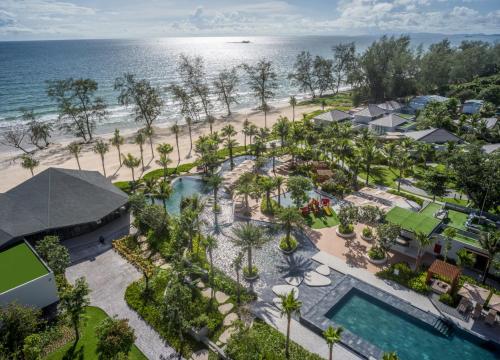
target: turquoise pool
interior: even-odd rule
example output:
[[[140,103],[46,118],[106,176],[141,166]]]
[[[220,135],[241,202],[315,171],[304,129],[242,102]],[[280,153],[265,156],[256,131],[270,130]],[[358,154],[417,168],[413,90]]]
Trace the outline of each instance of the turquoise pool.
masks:
[[[202,196],[208,194],[210,191],[206,185],[201,179],[190,177],[181,177],[174,180],[172,184],[172,195],[167,199],[165,204],[167,209],[168,213],[175,215],[180,214],[180,205],[182,198],[188,197],[197,194]],[[164,203],[159,199],[155,199],[156,203],[160,205]]]
[[[458,329],[454,329],[449,337],[443,335],[429,325],[394,308],[358,290],[352,289],[325,315],[336,324],[341,326],[358,336],[375,345],[384,351],[395,351],[402,360],[489,360],[500,359],[500,348],[493,348],[492,343],[483,342],[479,339]]]

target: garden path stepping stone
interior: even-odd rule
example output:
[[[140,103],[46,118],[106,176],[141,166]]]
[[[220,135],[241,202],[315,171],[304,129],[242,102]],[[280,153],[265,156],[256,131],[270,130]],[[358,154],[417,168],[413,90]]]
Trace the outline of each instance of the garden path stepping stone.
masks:
[[[218,311],[222,314],[224,315],[228,314],[233,308],[235,306],[231,303],[228,303],[221,305],[218,307]]]
[[[326,265],[323,264],[323,265],[318,266],[315,271],[320,274],[325,276],[329,276],[330,274],[330,268]]]
[[[238,315],[235,313],[230,313],[224,318],[223,323],[224,326],[229,326],[233,325],[234,322],[238,319]]]
[[[208,360],[209,358],[209,353],[208,349],[202,349],[192,354],[191,359],[192,360]]]
[[[212,289],[211,288],[207,288],[201,292],[204,297],[207,298],[211,298]]]
[[[303,279],[303,277],[301,276],[293,276],[285,278],[285,280],[289,285],[294,286],[298,286],[302,283]]]
[[[320,274],[314,271],[310,271],[306,273],[305,272],[304,280],[305,284],[312,287],[316,287],[327,286],[331,284],[331,280],[327,277]]]
[[[221,304],[225,303],[229,300],[229,296],[222,292],[218,291],[215,293],[215,297],[218,303]]]
[[[297,287],[290,285],[275,285],[277,286],[273,286],[272,290],[276,295],[281,296],[286,295],[292,292],[292,289],[294,292],[294,296],[297,300],[299,294],[299,290]]]
[[[200,280],[196,285],[199,289],[204,289],[205,287],[205,283],[204,285],[203,281]]]
[[[236,328],[234,327],[229,327],[231,328],[227,328],[220,336],[217,342],[218,347],[219,346],[223,344],[226,344],[231,336],[232,335],[236,332]]]

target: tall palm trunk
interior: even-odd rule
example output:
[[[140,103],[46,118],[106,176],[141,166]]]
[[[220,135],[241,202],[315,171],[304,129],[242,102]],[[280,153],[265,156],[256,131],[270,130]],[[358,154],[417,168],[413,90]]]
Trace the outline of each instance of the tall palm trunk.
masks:
[[[80,171],[81,169],[81,168],[78,155],[76,154],[75,153],[75,158],[77,162],[78,168]]]
[[[287,317],[287,328],[286,341],[285,356],[288,360],[289,356],[289,348],[290,336],[291,318],[291,314],[288,314]]]
[[[252,250],[250,246],[247,251],[248,269],[249,273],[252,273]]]
[[[105,178],[106,176],[106,171],[104,161],[104,156],[105,155],[101,154],[101,159],[102,165],[104,176]]]

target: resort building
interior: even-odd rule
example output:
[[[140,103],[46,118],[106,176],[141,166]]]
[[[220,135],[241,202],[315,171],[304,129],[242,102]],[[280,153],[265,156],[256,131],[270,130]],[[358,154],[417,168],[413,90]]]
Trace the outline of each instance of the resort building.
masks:
[[[42,308],[47,307],[59,301],[55,278],[53,273],[47,265],[40,259],[36,253],[27,242],[21,242],[17,244],[0,250],[0,284],[0,307],[8,304],[14,302],[27,306]]]
[[[408,105],[408,110],[413,113],[417,111],[419,111],[425,108],[425,106],[431,102],[445,102],[449,100],[449,98],[437,95],[426,95],[422,96],[417,96],[410,100],[409,104]]]
[[[372,121],[369,124],[369,129],[376,133],[380,135],[384,134],[388,132],[402,132],[414,129],[415,123],[394,113],[391,113],[380,118]]]
[[[497,143],[493,144],[487,144],[482,146],[482,150],[487,154],[490,154],[496,151],[499,151],[500,149],[500,143]]]
[[[367,124],[376,119],[380,118],[388,112],[374,104],[369,104],[367,107],[362,109],[363,110],[358,111],[353,114],[354,118],[354,122],[358,124]]]
[[[404,111],[405,105],[397,101],[391,100],[384,102],[376,105],[387,113],[396,113]]]
[[[97,171],[86,171],[55,168],[49,168],[10,190],[0,195],[0,249],[24,240],[35,241],[46,235],[57,235],[63,240],[75,237],[95,230],[101,226],[121,217],[130,217],[127,210],[128,196],[116,187]]]
[[[338,110],[334,109],[336,110],[329,111],[321,114],[313,118],[313,121],[316,126],[321,126],[329,124],[335,122],[341,122],[345,121],[350,120],[352,119],[352,115],[346,112]]]
[[[457,136],[445,129],[439,128],[431,128],[426,130],[414,131],[410,131],[403,134],[404,137],[410,138],[416,141],[432,144],[445,144],[449,142],[462,142],[462,140]]]
[[[467,114],[475,114],[479,113],[484,102],[483,100],[466,100],[463,105],[462,108],[462,113]]]

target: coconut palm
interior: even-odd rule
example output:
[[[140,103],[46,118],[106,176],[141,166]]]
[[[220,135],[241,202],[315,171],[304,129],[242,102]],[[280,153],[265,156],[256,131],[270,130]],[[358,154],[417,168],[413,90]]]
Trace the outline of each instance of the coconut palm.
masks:
[[[162,167],[163,171],[163,176],[164,180],[166,179],[168,174],[167,171],[168,166],[171,162],[171,159],[167,157],[168,156],[162,154],[156,162],[156,164],[157,164]]]
[[[245,120],[243,123],[242,134],[243,132],[244,138],[244,145],[245,153],[247,150],[247,136],[249,136],[250,123],[247,118]]]
[[[171,163],[171,159],[167,156],[173,151],[173,147],[170,144],[166,143],[162,143],[157,146],[157,151],[160,155],[160,159],[155,162],[163,168],[163,172],[164,178],[165,179],[167,175],[167,166]]]
[[[257,135],[259,132],[259,131],[258,127],[254,124],[250,124],[248,132],[249,140],[249,144],[252,145],[252,141],[253,137]]]
[[[134,184],[135,182],[135,173],[134,169],[138,167],[141,163],[139,158],[133,156],[132,154],[128,153],[126,156],[122,154],[123,159],[122,164],[126,167],[130,169],[132,174],[132,180]]]
[[[162,180],[158,182],[156,186],[153,190],[153,194],[154,198],[157,198],[161,200],[166,211],[166,201],[171,195],[173,191],[170,182],[165,180]]]
[[[172,133],[174,133],[176,141],[176,145],[178,156],[178,165],[180,161],[180,156],[179,139],[180,128],[179,126],[176,122],[171,128]]]
[[[244,256],[242,252],[239,252],[235,259],[234,259],[232,263],[232,267],[234,268],[236,274],[237,288],[237,304],[240,304],[241,300],[240,291],[241,284],[240,286],[240,272],[242,268],[243,259],[243,255]]]
[[[286,345],[285,343],[285,355],[286,359],[289,359],[289,351],[290,335],[292,315],[296,315],[300,316],[300,309],[302,304],[296,297],[294,288],[292,291],[286,294],[279,296],[281,303],[280,310],[281,316],[286,316],[287,320]]]
[[[257,275],[257,274],[253,266],[252,257],[252,253],[253,249],[258,249],[268,241],[267,237],[265,237],[264,232],[262,228],[251,223],[246,223],[238,226],[232,231],[235,236],[232,240],[233,243],[243,251],[247,251],[247,260],[248,264],[244,271],[247,275],[252,276]]]
[[[333,345],[341,341],[341,335],[343,331],[343,327],[334,328],[333,326],[329,326],[323,333],[323,337],[324,337],[329,349],[329,360],[333,360]]]
[[[139,145],[140,153],[140,157],[142,168],[143,173],[145,169],[144,163],[143,148],[143,146],[146,142],[146,138],[144,132],[141,130],[139,130],[136,135],[134,139],[135,144]]]
[[[411,158],[409,154],[405,152],[401,151],[397,151],[396,156],[394,160],[395,167],[399,170],[398,185],[398,189],[397,187],[398,192],[400,191],[401,183],[404,175],[407,170],[411,167],[413,163]]]
[[[104,140],[98,139],[100,140],[97,140],[93,147],[93,151],[97,154],[99,154],[101,158],[102,166],[104,175],[106,178],[106,172],[104,158],[105,154],[109,151],[109,147],[108,143],[103,141]]]
[[[415,233],[415,239],[417,242],[418,248],[415,267],[415,272],[416,270],[417,272],[420,267],[421,261],[421,259],[423,255],[423,251],[425,247],[430,245],[432,242],[431,238],[426,234],[423,232],[421,232],[420,231]]]
[[[481,235],[479,239],[480,246],[488,253],[488,260],[487,265],[483,274],[482,284],[485,284],[489,271],[490,267],[494,260],[496,255],[500,252],[500,231],[496,230],[491,230]]]
[[[286,234],[285,237],[285,241],[287,250],[292,250],[291,236],[291,232],[295,226],[300,229],[304,228],[304,219],[296,207],[285,207],[280,209],[277,215],[278,222],[282,227]]]
[[[447,226],[443,232],[443,236],[445,237],[444,256],[444,260],[446,263],[448,253],[451,248],[452,244],[452,239],[456,237],[457,233],[456,229],[453,227]]]
[[[258,187],[259,185],[264,193],[265,193],[266,197],[266,209],[269,213],[270,212],[272,211],[271,200],[271,192],[275,189],[276,185],[274,179],[268,176],[264,176],[258,179]]]
[[[26,169],[28,169],[31,173],[32,176],[34,176],[34,170],[38,165],[39,167],[39,161],[35,159],[32,155],[27,154],[23,154],[21,158],[21,166]]]
[[[143,193],[151,198],[151,203],[154,204],[154,197],[153,195],[156,190],[157,185],[157,181],[155,178],[151,177],[145,177],[143,180],[142,189],[143,187]]]
[[[209,177],[207,182],[209,186],[213,191],[214,204],[213,211],[217,213],[218,203],[218,191],[223,180],[221,176],[217,174],[214,174]]]
[[[204,245],[206,248],[208,253],[210,266],[210,285],[212,290],[211,291],[211,300],[213,300],[215,294],[214,283],[213,281],[214,277],[213,253],[213,251],[217,246],[217,240],[214,236],[209,235],[205,237],[204,241]]]
[[[281,207],[281,195],[282,187],[285,182],[285,178],[281,176],[275,176],[274,180],[278,194],[278,206]]]
[[[289,100],[289,103],[292,108],[292,122],[295,122],[295,108],[297,104],[297,101],[295,96],[291,96]]]
[[[121,152],[121,145],[125,144],[124,143],[124,137],[120,135],[120,133],[119,129],[115,129],[113,137],[110,140],[111,145],[115,147],[116,147],[118,155],[119,160],[119,164],[120,166],[122,165]]]
[[[368,185],[370,173],[371,166],[373,162],[379,154],[379,150],[376,145],[376,140],[372,136],[367,134],[367,135],[361,137],[359,141],[359,150],[362,161],[365,165],[366,177],[366,185]]]
[[[71,155],[73,155],[77,161],[78,169],[81,170],[81,168],[79,160],[79,154],[80,154],[82,150],[82,146],[79,143],[75,142],[71,142],[67,147],[67,148]]]
[[[290,131],[290,124],[288,118],[281,116],[280,116],[277,121],[273,126],[273,130],[276,135],[280,138],[280,142],[282,148],[285,144],[285,140],[288,136]]]

